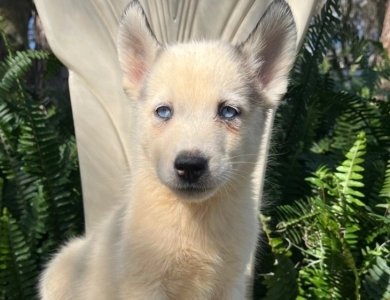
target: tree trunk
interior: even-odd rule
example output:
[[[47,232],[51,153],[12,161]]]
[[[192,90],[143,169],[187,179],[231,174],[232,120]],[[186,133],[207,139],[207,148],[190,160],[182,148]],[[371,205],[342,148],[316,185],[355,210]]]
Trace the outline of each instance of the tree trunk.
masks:
[[[381,37],[380,39],[383,44],[383,46],[387,51],[390,55],[390,7],[389,2],[388,0],[385,6],[385,15],[382,30]]]
[[[388,0],[385,6],[385,13],[380,40],[382,43],[384,48],[387,52],[388,55],[390,55],[390,1]],[[390,83],[389,81],[382,78],[381,80],[380,87],[380,95],[376,98],[381,99],[382,99],[386,98],[385,94],[389,94],[390,90]]]
[[[18,50],[24,48],[27,42],[27,23],[31,13],[31,7],[28,1],[2,0],[0,0],[0,15],[3,19],[1,23],[1,28],[6,35],[10,43],[13,48]],[[4,44],[2,40],[0,42],[0,60],[6,55],[7,51]]]

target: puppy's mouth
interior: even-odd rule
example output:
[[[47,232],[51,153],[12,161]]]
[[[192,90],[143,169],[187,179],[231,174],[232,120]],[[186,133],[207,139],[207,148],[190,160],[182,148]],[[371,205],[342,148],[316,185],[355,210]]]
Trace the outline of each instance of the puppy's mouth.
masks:
[[[182,186],[176,187],[176,190],[180,192],[192,194],[191,193],[197,194],[198,193],[203,193],[209,190],[210,188],[203,187],[203,186],[188,185],[186,186]]]
[[[177,185],[173,186],[175,187],[170,187],[175,193],[182,197],[186,199],[193,200],[203,200],[207,198],[213,194],[215,189],[215,187],[210,186],[206,186],[199,184],[181,184]]]

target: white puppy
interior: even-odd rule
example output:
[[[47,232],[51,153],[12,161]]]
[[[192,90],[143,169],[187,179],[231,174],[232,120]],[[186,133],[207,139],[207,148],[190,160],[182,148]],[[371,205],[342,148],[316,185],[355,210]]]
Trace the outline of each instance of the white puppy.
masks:
[[[119,59],[124,73],[124,88],[133,104],[133,113],[130,117],[133,121],[134,134],[131,143],[133,156],[131,185],[121,206],[89,236],[74,240],[64,246],[49,264],[42,277],[40,289],[42,300],[87,300],[172,299],[193,300],[212,299],[237,300],[245,298],[245,269],[256,246],[258,231],[257,208],[253,199],[251,181],[263,128],[265,109],[276,106],[286,90],[288,73],[293,63],[296,49],[296,29],[291,11],[284,1],[274,0],[249,38],[241,45],[232,45],[219,41],[207,41],[161,46],[152,33],[138,0],[131,2],[124,13],[119,29],[118,42]]]

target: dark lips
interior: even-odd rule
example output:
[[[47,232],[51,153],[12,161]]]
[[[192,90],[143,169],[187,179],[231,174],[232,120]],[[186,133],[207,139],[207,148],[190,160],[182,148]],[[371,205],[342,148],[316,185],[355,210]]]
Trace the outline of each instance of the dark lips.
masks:
[[[188,185],[176,186],[175,190],[181,193],[190,194],[200,194],[205,192],[209,190],[210,188],[194,184],[192,185]]]

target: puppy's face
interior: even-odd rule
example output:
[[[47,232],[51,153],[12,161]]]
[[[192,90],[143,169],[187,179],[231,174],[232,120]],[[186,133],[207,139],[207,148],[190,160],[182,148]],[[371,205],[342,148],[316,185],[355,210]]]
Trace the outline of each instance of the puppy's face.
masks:
[[[140,115],[141,145],[148,161],[152,163],[161,181],[174,191],[190,199],[200,199],[207,198],[225,183],[233,180],[237,183],[244,179],[242,172],[244,167],[250,172],[256,158],[264,110],[254,84],[248,75],[244,59],[237,49],[221,43],[192,43],[169,47],[160,53],[142,89],[138,105],[138,114]]]
[[[257,158],[265,110],[275,106],[286,89],[288,72],[291,66],[295,52],[295,29],[292,17],[287,5],[279,1],[277,7],[272,9],[266,15],[288,17],[282,21],[282,29],[278,30],[266,20],[262,20],[247,41],[238,47],[218,42],[208,42],[179,44],[162,48],[149,30],[146,19],[138,2],[132,2],[126,11],[120,27],[118,39],[118,49],[120,61],[125,74],[123,86],[135,103],[137,120],[137,139],[144,158],[143,162],[154,169],[162,183],[178,194],[181,198],[191,200],[205,200],[226,184],[241,185],[243,180],[248,180]],[[281,38],[280,42],[275,44],[275,38],[268,38],[264,33],[268,28]],[[269,49],[270,45],[276,49]]]

